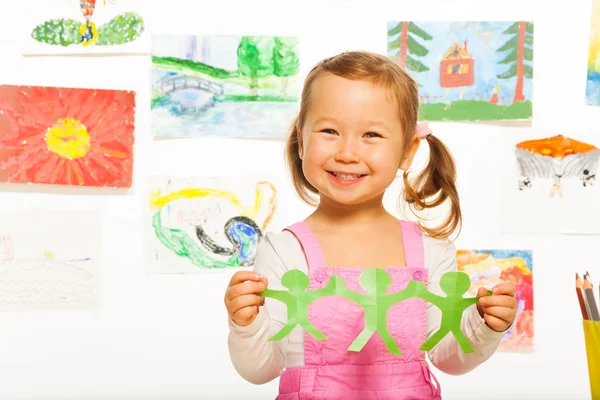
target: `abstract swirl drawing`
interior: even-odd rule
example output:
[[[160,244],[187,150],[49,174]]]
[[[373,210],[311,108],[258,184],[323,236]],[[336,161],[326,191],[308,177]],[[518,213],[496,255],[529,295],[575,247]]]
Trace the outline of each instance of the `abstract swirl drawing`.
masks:
[[[45,1],[32,11],[38,18],[51,17],[41,22],[36,22],[30,33],[26,54],[43,53],[41,54],[80,53],[92,52],[97,53],[128,52],[139,53],[143,45],[142,37],[148,37],[146,30],[144,19],[138,11],[143,7],[143,3],[138,0],[61,0]],[[141,51],[143,53],[148,51],[149,49]],[[127,44],[131,47],[122,47]]]
[[[253,265],[257,247],[274,216],[277,205],[277,191],[273,183],[265,180],[249,185],[238,179],[173,179],[151,178],[149,184],[149,200],[151,225],[149,238],[152,251],[147,252],[155,272],[196,272],[209,269],[221,269],[241,267],[249,267]],[[242,200],[244,194],[247,200]]]

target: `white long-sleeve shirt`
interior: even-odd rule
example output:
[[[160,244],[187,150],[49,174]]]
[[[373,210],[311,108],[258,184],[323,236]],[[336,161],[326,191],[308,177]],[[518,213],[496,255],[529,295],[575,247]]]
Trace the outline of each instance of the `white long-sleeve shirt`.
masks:
[[[248,326],[239,326],[229,319],[230,334],[228,343],[231,360],[238,373],[249,382],[256,384],[264,384],[280,376],[286,368],[298,367],[304,364],[303,344],[304,332],[298,325],[291,333],[279,341],[267,340],[285,326],[287,319],[286,305],[274,299],[266,298],[264,306],[260,307],[257,318]],[[447,334],[428,354],[429,360],[436,368],[448,374],[458,375],[467,373],[491,357],[496,350],[504,333],[495,331],[488,327],[480,316],[474,304],[465,313],[461,322],[461,329],[473,347],[473,352],[466,355],[452,334]],[[285,231],[276,234],[268,232],[258,246],[255,261],[254,271],[267,278],[269,288],[275,290],[286,290],[281,284],[281,279],[284,273],[292,269],[298,269],[308,274],[308,266],[301,245],[292,233]],[[447,271],[457,271],[455,246],[450,242],[442,241],[423,236],[424,246],[425,266],[429,271],[428,291],[445,297],[439,286],[441,276]],[[441,311],[434,305],[427,303],[427,324],[426,333],[428,338],[440,328],[441,318]]]

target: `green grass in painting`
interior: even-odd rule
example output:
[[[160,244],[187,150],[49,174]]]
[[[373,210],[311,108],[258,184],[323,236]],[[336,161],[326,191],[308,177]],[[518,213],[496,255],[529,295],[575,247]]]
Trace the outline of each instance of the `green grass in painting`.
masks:
[[[242,85],[248,86],[249,79],[243,76],[237,71],[231,71],[217,68],[203,63],[171,57],[160,57],[152,56],[152,68],[160,70],[181,73],[199,78],[209,79],[215,81],[225,81]],[[258,90],[279,90],[281,83],[278,77],[272,76],[267,78],[262,78],[258,80]],[[293,77],[290,77],[290,84],[292,83]]]
[[[218,68],[216,68],[206,64],[189,60],[185,60],[173,57],[162,57],[152,56],[152,62],[157,66],[169,67],[168,70],[172,70],[176,72],[191,71],[195,71],[216,79],[225,79],[239,76],[238,71],[230,71]]]
[[[502,120],[529,119],[532,115],[532,103],[527,101],[516,103],[509,106],[496,105],[481,101],[467,101],[464,100],[452,102],[447,110],[445,104],[422,104],[420,108],[420,119],[431,121],[440,121],[445,120],[449,121]]]
[[[157,105],[169,99],[169,96],[167,95],[163,96],[153,96],[151,100],[151,109],[155,108]]]
[[[215,96],[215,100],[221,102],[276,102],[294,102],[298,100],[293,97],[289,97],[284,98],[276,96],[268,95],[231,95],[223,95],[219,96]]]

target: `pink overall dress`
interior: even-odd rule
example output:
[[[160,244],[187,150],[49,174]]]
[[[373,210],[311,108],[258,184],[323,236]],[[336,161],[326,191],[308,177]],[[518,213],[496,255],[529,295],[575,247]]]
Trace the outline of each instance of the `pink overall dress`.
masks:
[[[388,328],[402,352],[402,356],[392,355],[377,332],[373,335],[360,352],[352,352],[347,349],[364,328],[363,310],[359,305],[338,296],[330,296],[315,301],[309,307],[309,319],[314,326],[329,337],[321,342],[308,333],[304,333],[304,366],[286,369],[280,379],[278,400],[380,400],[441,399],[439,384],[429,369],[424,352],[418,349],[426,340],[427,309],[425,301],[415,298],[408,299],[391,307],[388,316]],[[299,241],[307,258],[310,283],[309,290],[324,288],[330,276],[342,276],[349,289],[365,294],[358,281],[363,268],[344,268],[328,266],[317,239],[305,223],[299,222],[285,229],[294,234]],[[409,280],[418,280],[427,284],[428,272],[424,265],[423,241],[420,227],[412,222],[400,221],[407,267],[391,267],[386,269],[393,281],[388,293],[400,291],[405,288]]]

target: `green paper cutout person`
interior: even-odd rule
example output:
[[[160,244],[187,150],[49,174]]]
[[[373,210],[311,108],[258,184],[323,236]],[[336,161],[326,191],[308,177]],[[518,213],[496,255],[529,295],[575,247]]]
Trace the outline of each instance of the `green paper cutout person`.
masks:
[[[462,314],[467,308],[478,301],[478,297],[472,298],[465,298],[461,297],[469,290],[471,284],[469,275],[464,272],[446,272],[441,278],[440,285],[443,292],[446,293],[447,297],[442,297],[434,294],[426,290],[425,285],[421,282],[416,283],[418,289],[416,296],[438,307],[442,312],[442,316],[440,329],[420,347],[420,350],[429,351],[449,333],[452,333],[465,353],[469,353],[473,352],[471,345],[461,329]],[[488,290],[487,295],[492,294]]]
[[[320,298],[329,296],[335,294],[335,289],[336,281],[331,278],[325,288],[310,291],[306,291],[310,283],[308,276],[303,272],[297,269],[293,269],[285,273],[282,277],[281,284],[290,290],[285,291],[266,289],[258,295],[276,299],[287,305],[287,310],[288,320],[285,326],[268,341],[276,341],[281,339],[287,335],[298,325],[299,325],[318,340],[322,340],[327,339],[327,336],[318,330],[308,319],[308,307],[310,303]]]
[[[346,298],[358,304],[363,308],[364,312],[365,325],[363,330],[350,346],[347,351],[360,352],[365,345],[375,332],[378,332],[391,353],[397,355],[403,355],[393,337],[388,329],[387,320],[388,312],[392,305],[416,295],[417,287],[413,284],[409,284],[405,290],[391,294],[385,294],[393,282],[390,276],[384,269],[374,268],[370,268],[365,270],[360,274],[359,281],[359,285],[368,293],[364,294],[355,292],[346,287],[341,277],[335,277],[338,281],[336,285],[336,294]]]
[[[360,305],[364,311],[365,327],[347,350],[357,352],[362,349],[375,332],[379,333],[391,353],[397,355],[403,355],[387,326],[388,310],[395,304],[413,297],[418,297],[438,307],[442,312],[442,319],[440,329],[420,347],[420,350],[430,350],[451,331],[466,354],[474,351],[460,328],[463,311],[478,301],[478,297],[466,298],[461,297],[470,289],[470,277],[464,272],[447,272],[441,277],[440,286],[447,297],[442,297],[429,292],[423,282],[411,280],[405,289],[396,293],[386,294],[392,282],[391,278],[385,269],[371,268],[363,271],[359,278],[359,284],[368,293],[364,294],[353,291],[346,286],[342,276],[331,277],[324,288],[315,290],[307,290],[310,284],[308,276],[298,269],[287,271],[282,278],[282,284],[288,291],[266,289],[258,295],[276,299],[287,305],[288,323],[268,341],[277,341],[288,335],[298,325],[318,340],[324,340],[328,337],[318,330],[308,319],[308,305],[317,299],[334,295],[339,295]],[[486,297],[493,293],[487,290]]]

